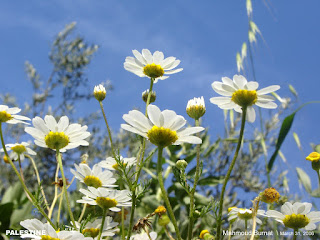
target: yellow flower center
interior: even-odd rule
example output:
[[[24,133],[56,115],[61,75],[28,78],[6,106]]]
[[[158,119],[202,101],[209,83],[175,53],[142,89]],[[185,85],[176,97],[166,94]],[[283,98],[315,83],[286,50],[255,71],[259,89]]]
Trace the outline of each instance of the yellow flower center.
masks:
[[[154,144],[159,147],[165,147],[170,145],[177,141],[178,137],[176,131],[172,131],[171,129],[162,127],[153,126],[147,133],[147,136],[150,142]]]
[[[96,188],[102,187],[102,183],[100,179],[98,177],[90,175],[91,176],[86,176],[84,179],[84,183],[88,186],[90,186]]]
[[[54,238],[47,235],[43,235],[42,237],[41,235],[41,240],[61,240],[58,238]]]
[[[108,209],[116,206],[117,205],[117,201],[115,199],[111,199],[107,197],[98,197],[96,198],[96,202],[101,208],[106,209]]]
[[[240,212],[240,210],[244,210],[246,209],[242,209],[240,208],[238,213],[237,214],[239,218],[244,220],[248,220],[252,219],[252,211],[246,211],[243,213]]]
[[[202,230],[199,236],[202,240],[203,239],[205,235],[209,233],[209,231],[207,230]]]
[[[270,203],[277,202],[279,200],[280,196],[280,195],[276,189],[271,187],[272,188],[269,188],[265,189],[263,193],[261,194],[262,198],[262,201],[266,203]]]
[[[156,78],[160,77],[164,75],[164,70],[161,66],[154,63],[150,64],[148,64],[143,68],[143,72],[145,75],[150,77],[151,78]]]
[[[254,90],[245,90],[241,89],[236,91],[232,94],[232,96],[231,100],[242,107],[245,107],[253,105],[257,100],[257,92]]]
[[[306,157],[306,160],[313,161],[319,161],[320,159],[320,154],[317,152],[313,152],[309,154],[310,155]]]
[[[26,147],[24,145],[20,144],[18,145],[17,145],[11,148],[11,150],[18,154],[22,154],[22,153],[26,152]]]
[[[45,136],[45,142],[48,147],[52,149],[61,149],[68,145],[70,141],[69,142],[69,137],[63,132],[54,132],[50,131],[48,135]]]
[[[194,119],[198,119],[204,115],[206,111],[206,108],[204,106],[200,105],[195,105],[188,107],[186,110],[187,114],[192,118]]]
[[[82,234],[85,236],[89,236],[93,238],[97,237],[99,233],[99,228],[89,228],[91,229],[86,229],[82,230]]]
[[[228,213],[231,212],[232,209],[236,209],[236,207],[229,207],[228,209]]]
[[[119,164],[118,163],[114,163],[116,164],[112,165],[112,168],[116,169],[114,170],[119,170]],[[123,163],[123,166],[126,167],[127,163]]]
[[[6,122],[13,119],[14,118],[10,115],[12,114],[10,114],[5,111],[0,111],[0,122]]]
[[[283,220],[284,225],[289,228],[296,229],[302,228],[308,225],[310,221],[310,220],[306,215],[302,214],[292,214],[290,215],[285,215],[285,218]]]

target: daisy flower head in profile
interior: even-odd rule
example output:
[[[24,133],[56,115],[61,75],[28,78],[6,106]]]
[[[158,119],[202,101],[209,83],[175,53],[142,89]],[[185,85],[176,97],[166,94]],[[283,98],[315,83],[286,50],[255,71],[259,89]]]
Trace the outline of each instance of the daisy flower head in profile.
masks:
[[[316,229],[316,227],[315,223],[319,222],[320,220],[320,211],[311,211],[312,205],[311,203],[303,202],[305,203],[296,202],[293,204],[289,203],[291,202],[287,202],[283,204],[281,208],[281,212],[274,210],[270,210],[265,213],[269,217],[275,218],[275,220],[283,224],[285,227],[290,228],[297,230],[303,228],[306,230],[312,230]]]
[[[105,87],[101,84],[98,85],[94,87],[94,93],[93,91],[94,96],[99,102],[104,100],[106,96],[106,91]]]
[[[216,81],[212,83],[212,87],[214,91],[223,96],[224,97],[214,97],[210,99],[211,103],[218,105],[219,108],[224,109],[233,109],[241,114],[243,108],[247,108],[247,120],[250,122],[254,122],[256,117],[255,111],[252,105],[256,105],[259,107],[270,109],[275,109],[278,105],[272,101],[276,100],[271,96],[266,94],[279,90],[280,86],[276,85],[272,85],[268,87],[258,90],[257,89],[259,85],[257,82],[251,81],[248,82],[244,76],[240,75],[234,75],[233,80],[227,77],[223,77],[221,82]]]
[[[87,185],[96,188],[103,187],[110,188],[115,187],[118,185],[113,185],[116,181],[116,180],[113,176],[112,172],[107,170],[103,171],[101,167],[97,164],[94,165],[92,169],[86,164],[74,164],[76,170],[72,169],[70,170],[73,175],[79,180]]]
[[[94,240],[90,237],[86,237],[82,234],[80,232],[74,231],[60,231],[56,232],[55,230],[50,224],[46,223],[45,224],[40,221],[36,219],[30,219],[22,221],[20,223],[21,226],[30,231],[34,231],[34,234],[30,233],[31,234],[23,234],[19,237],[24,238],[28,238],[32,240],[57,240],[55,239],[64,240]],[[39,235],[39,233],[41,234],[43,235]]]
[[[192,118],[196,120],[197,120],[205,114],[206,110],[205,104],[203,96],[199,98],[194,98],[188,101],[186,109],[187,114]]]
[[[26,127],[25,130],[30,135],[35,138],[34,143],[40,147],[49,148],[55,150],[59,150],[60,152],[64,152],[67,150],[75,148],[79,146],[88,146],[89,144],[85,139],[91,135],[87,130],[88,126],[82,126],[76,123],[69,124],[69,120],[67,116],[62,116],[58,122],[56,121],[54,117],[50,115],[46,115],[44,119],[37,117],[33,118],[32,121],[34,127]]]
[[[82,233],[84,236],[88,236],[94,238],[92,239],[97,239],[101,226],[102,222],[102,219],[97,219],[92,222],[88,222],[82,229]],[[106,219],[105,220],[101,237],[112,236],[114,236],[119,230],[116,226],[120,223],[114,222],[113,221],[112,217],[108,216],[104,218]],[[75,222],[77,230],[81,228],[81,224],[77,222]]]
[[[147,233],[140,233],[142,234],[137,234],[130,237],[130,240],[150,240],[149,235],[148,237]],[[156,240],[157,236],[157,233],[155,232],[150,232],[149,234],[152,240]]]
[[[109,190],[105,188],[100,188],[88,187],[88,190],[82,189],[78,190],[86,196],[76,202],[81,203],[92,205],[97,205],[103,209],[105,210],[109,209],[110,211],[117,212],[121,211],[122,210],[118,207],[127,207],[131,206],[131,202],[130,191],[126,190]]]
[[[152,143],[157,146],[163,148],[173,144],[174,145],[179,145],[183,143],[197,144],[201,144],[202,140],[198,137],[191,135],[202,131],[205,129],[202,127],[189,127],[182,129],[182,127],[187,123],[183,116],[177,115],[174,111],[170,110],[165,110],[161,112],[157,106],[149,104],[147,108],[148,117],[147,117],[139,111],[133,110],[128,113],[123,115],[123,119],[128,123],[126,124],[121,124],[121,127],[126,130],[137,134],[148,139]]]
[[[132,51],[135,57],[126,57],[124,64],[124,68],[128,71],[133,73],[140,77],[147,77],[152,78],[155,84],[159,80],[164,80],[170,76],[163,76],[172,74],[177,73],[183,70],[182,68],[174,69],[180,64],[180,60],[178,60],[174,57],[170,57],[164,58],[164,54],[160,51],[156,51],[152,54],[148,49],[143,49],[141,54],[139,51],[135,50]]]
[[[4,122],[11,124],[23,123],[24,124],[30,124],[24,121],[30,121],[31,119],[27,117],[19,115],[17,115],[21,110],[21,109],[16,107],[10,108],[8,106],[4,105],[0,105],[0,124]]]
[[[228,215],[229,215],[228,220],[228,221],[233,223],[234,228],[238,228],[243,229],[245,228],[245,222],[247,222],[247,226],[252,226],[253,220],[253,213],[251,209],[246,209],[242,208],[232,207],[229,212]],[[264,213],[266,212],[263,210],[258,210],[257,215],[258,216],[265,216]],[[257,224],[262,224],[262,221],[258,218],[256,216],[256,220]]]
[[[109,157],[102,161],[98,164],[103,168],[105,168],[111,170],[117,170],[119,169],[119,165],[116,160],[112,157]],[[128,158],[124,158],[121,156],[120,155],[120,160],[126,168],[127,167],[135,166],[137,161],[135,157]]]
[[[25,159],[25,154],[34,155],[36,155],[36,152],[29,148],[29,143],[25,142],[21,142],[21,143],[10,144],[6,144],[5,146],[7,151],[13,151],[9,153],[9,157],[13,160],[17,160],[20,158],[21,161]],[[0,152],[4,152],[4,148],[0,149]]]

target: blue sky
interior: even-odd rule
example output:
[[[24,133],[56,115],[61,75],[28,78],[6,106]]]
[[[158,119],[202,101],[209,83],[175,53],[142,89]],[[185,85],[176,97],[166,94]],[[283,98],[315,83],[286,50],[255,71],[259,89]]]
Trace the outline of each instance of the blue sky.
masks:
[[[111,80],[115,88],[108,96],[105,104],[112,128],[116,130],[123,121],[121,117],[134,107],[143,107],[141,100],[141,92],[148,88],[149,84],[146,78],[140,78],[123,69],[123,63],[126,56],[132,56],[131,50],[136,49],[140,51],[144,48],[163,51],[166,56],[174,56],[181,60],[184,71],[156,84],[155,89],[158,96],[157,105],[162,109],[172,109],[186,117],[185,108],[187,101],[193,97],[204,96],[207,104],[207,113],[204,118],[204,125],[209,127],[214,137],[223,132],[223,112],[209,102],[209,97],[216,96],[210,86],[213,81],[219,81],[222,76],[232,77],[237,72],[235,60],[236,53],[247,38],[248,25],[245,5],[245,1],[162,1],[154,3],[150,1],[35,1],[1,2],[0,19],[1,42],[0,49],[1,93],[10,92],[17,96],[17,100],[21,103],[31,100],[31,85],[26,79],[24,71],[24,61],[31,61],[44,78],[48,77],[51,67],[48,58],[51,43],[57,33],[68,23],[77,21],[76,32],[90,42],[98,44],[100,48],[94,58],[87,72],[92,87],[107,79]],[[277,84],[282,87],[278,92],[280,96],[290,96],[287,85],[291,84],[297,89],[301,103],[313,100],[319,100],[319,83],[318,70],[320,51],[319,43],[320,29],[318,25],[320,18],[318,11],[320,4],[318,0],[285,2],[281,1],[253,1],[253,19],[262,32],[264,39],[258,38],[258,43],[254,48],[254,55],[257,79],[261,87]],[[310,142],[319,143],[318,124],[320,114],[318,105],[310,105],[299,112],[293,126],[293,131],[298,132],[305,155],[311,151]],[[315,180],[316,176],[295,145],[291,132],[285,143],[283,151],[293,169],[298,166],[311,174]],[[299,192],[294,170],[290,170],[293,176],[290,183],[292,193]],[[88,109],[78,109],[79,114],[85,113]],[[248,79],[253,80],[250,73]],[[317,181],[313,182],[315,189]]]

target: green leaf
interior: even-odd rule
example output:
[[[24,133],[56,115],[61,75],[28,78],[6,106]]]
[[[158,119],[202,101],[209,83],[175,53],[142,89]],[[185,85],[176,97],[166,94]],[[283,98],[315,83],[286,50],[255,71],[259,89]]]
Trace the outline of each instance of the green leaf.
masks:
[[[10,225],[10,220],[13,210],[14,204],[11,202],[3,204],[0,205],[0,232],[4,233],[5,231],[5,230],[9,229]]]
[[[215,186],[219,184],[223,183],[224,179],[224,177],[222,176],[210,176],[199,180],[198,183],[198,185]]]
[[[310,194],[312,191],[311,185],[311,181],[308,175],[305,171],[300,168],[297,167],[296,169],[298,176],[299,179],[303,185],[306,191]]]
[[[286,117],[282,123],[280,131],[278,137],[277,141],[276,148],[268,163],[268,171],[270,172],[272,169],[274,163],[282,144],[284,141],[287,135],[290,130],[295,116],[298,111],[305,106],[311,103],[320,103],[320,101],[311,101],[313,102],[308,102],[302,105],[290,115]]]

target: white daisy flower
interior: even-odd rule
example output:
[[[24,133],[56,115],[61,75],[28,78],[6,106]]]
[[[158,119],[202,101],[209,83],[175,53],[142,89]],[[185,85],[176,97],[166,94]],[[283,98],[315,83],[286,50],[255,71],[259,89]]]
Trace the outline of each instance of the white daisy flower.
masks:
[[[34,234],[24,234],[19,237],[24,238],[31,238],[31,240],[51,239],[68,240],[94,240],[90,237],[84,237],[84,235],[79,232],[75,231],[62,231],[56,232],[52,226],[50,224],[46,223],[45,224],[40,221],[36,219],[30,219],[19,222],[21,223],[19,224],[28,230],[34,232]]]
[[[94,239],[97,239],[101,226],[102,222],[102,219],[96,219],[96,220],[92,222],[88,222],[83,229],[82,232],[85,236],[90,236]],[[105,219],[104,225],[101,237],[110,236],[114,236],[119,229],[115,227],[120,223],[114,222],[113,221],[112,217],[108,216]],[[78,229],[80,229],[81,225],[80,223],[76,222],[75,222],[77,230]]]
[[[128,71],[132,72],[140,77],[149,77],[153,79],[155,84],[159,79],[164,80],[170,76],[164,76],[164,74],[172,74],[177,73],[183,70],[183,68],[175,69],[180,63],[180,60],[176,60],[176,57],[169,57],[164,59],[164,54],[159,51],[154,52],[152,56],[151,52],[147,49],[143,49],[142,54],[136,50],[132,50],[134,57],[126,57],[124,65],[124,68]]]
[[[303,228],[306,230],[312,230],[316,229],[316,227],[315,223],[319,222],[320,220],[320,211],[314,211],[310,212],[312,205],[311,203],[303,202],[305,203],[296,202],[293,204],[289,203],[291,202],[287,202],[283,204],[281,208],[281,212],[279,212],[275,210],[270,210],[265,213],[269,217],[273,217],[277,221],[281,223],[286,227],[294,229],[298,229]]]
[[[21,109],[16,107],[10,108],[8,106],[4,105],[0,105],[0,123],[7,122],[5,123],[14,124],[21,123],[28,124],[28,125],[30,124],[23,121],[30,121],[31,119],[27,117],[19,115],[17,115],[21,110]]]
[[[109,188],[110,187],[117,187],[117,185],[113,185],[116,181],[116,179],[112,177],[113,173],[112,172],[107,170],[103,171],[101,167],[97,164],[94,165],[92,169],[86,164],[74,164],[76,171],[74,169],[70,169],[71,173],[79,180],[84,183],[88,186],[95,187],[93,188],[105,187]]]
[[[183,116],[177,115],[174,111],[170,110],[165,110],[161,112],[157,106],[153,105],[149,105],[147,109],[148,114],[148,118],[143,114],[139,111],[135,110],[130,111],[128,114],[124,114],[123,119],[129,124],[121,124],[121,127],[126,130],[137,134],[149,139],[150,142],[160,147],[165,147],[171,145],[179,145],[185,142],[193,144],[201,144],[202,140],[195,136],[190,135],[203,131],[205,129],[202,127],[189,127],[184,129],[180,129],[187,123]]]
[[[258,83],[253,81],[247,82],[246,78],[241,75],[234,75],[233,80],[224,76],[221,83],[216,81],[212,83],[212,87],[214,91],[223,96],[224,97],[214,97],[210,99],[211,103],[218,105],[219,108],[224,109],[233,109],[238,112],[242,114],[242,108],[247,106],[247,120],[250,122],[254,122],[256,117],[255,111],[252,105],[256,105],[263,108],[273,109],[277,107],[277,104],[272,101],[276,100],[271,96],[265,94],[267,94],[279,90],[281,86],[274,85],[258,90],[257,89],[259,85]]]
[[[108,209],[115,212],[119,212],[121,209],[118,207],[127,207],[131,206],[131,197],[129,196],[130,192],[131,191],[125,190],[109,190],[105,188],[100,188],[88,187],[89,191],[84,189],[80,189],[79,191],[85,195],[87,195],[80,200],[77,200],[78,203],[86,203],[90,205],[97,205],[104,209]]]
[[[100,162],[99,165],[103,168],[105,168],[111,170],[117,170],[119,167],[118,163],[116,161],[113,157],[109,157],[105,160]],[[129,167],[135,165],[137,161],[135,157],[129,158],[123,158],[121,155],[120,157],[120,161],[123,162],[124,166]]]
[[[105,99],[106,95],[106,91],[105,87],[101,84],[98,84],[100,85],[94,87],[94,97],[99,101],[101,101]]]
[[[26,142],[20,142],[22,143],[8,144],[5,145],[6,149],[8,152],[12,150],[12,151],[9,156],[11,160],[18,160],[19,156],[21,161],[25,159],[25,158],[24,154],[35,155],[36,155],[36,152],[35,152],[28,147],[30,144]],[[0,149],[0,152],[4,152],[4,148]]]
[[[32,121],[34,127],[26,127],[25,131],[35,138],[35,144],[41,147],[50,148],[54,150],[59,150],[60,152],[64,152],[67,150],[75,148],[79,146],[88,146],[89,144],[85,139],[91,135],[87,130],[88,126],[82,126],[76,123],[69,125],[69,120],[67,116],[61,117],[58,123],[56,121],[54,117],[50,115],[46,115],[44,119],[37,117],[33,118]]]
[[[252,210],[250,209],[245,209],[241,208],[233,207],[228,214],[229,216],[228,221],[233,223],[234,228],[238,228],[243,229],[245,228],[245,221],[247,221],[247,227],[252,226],[253,221]],[[258,210],[257,215],[258,216],[265,216],[265,211],[263,210]],[[258,224],[262,224],[262,222],[257,216],[256,218],[256,223]]]
[[[130,237],[130,240],[150,240],[150,239],[147,234],[148,233],[140,233],[142,234],[137,234]],[[150,232],[149,234],[152,240],[156,240],[157,236],[157,233],[155,232]]]
[[[189,100],[187,104],[186,111],[189,116],[194,119],[198,119],[201,117],[205,114],[206,110],[205,104],[203,96],[199,98],[196,98]]]

